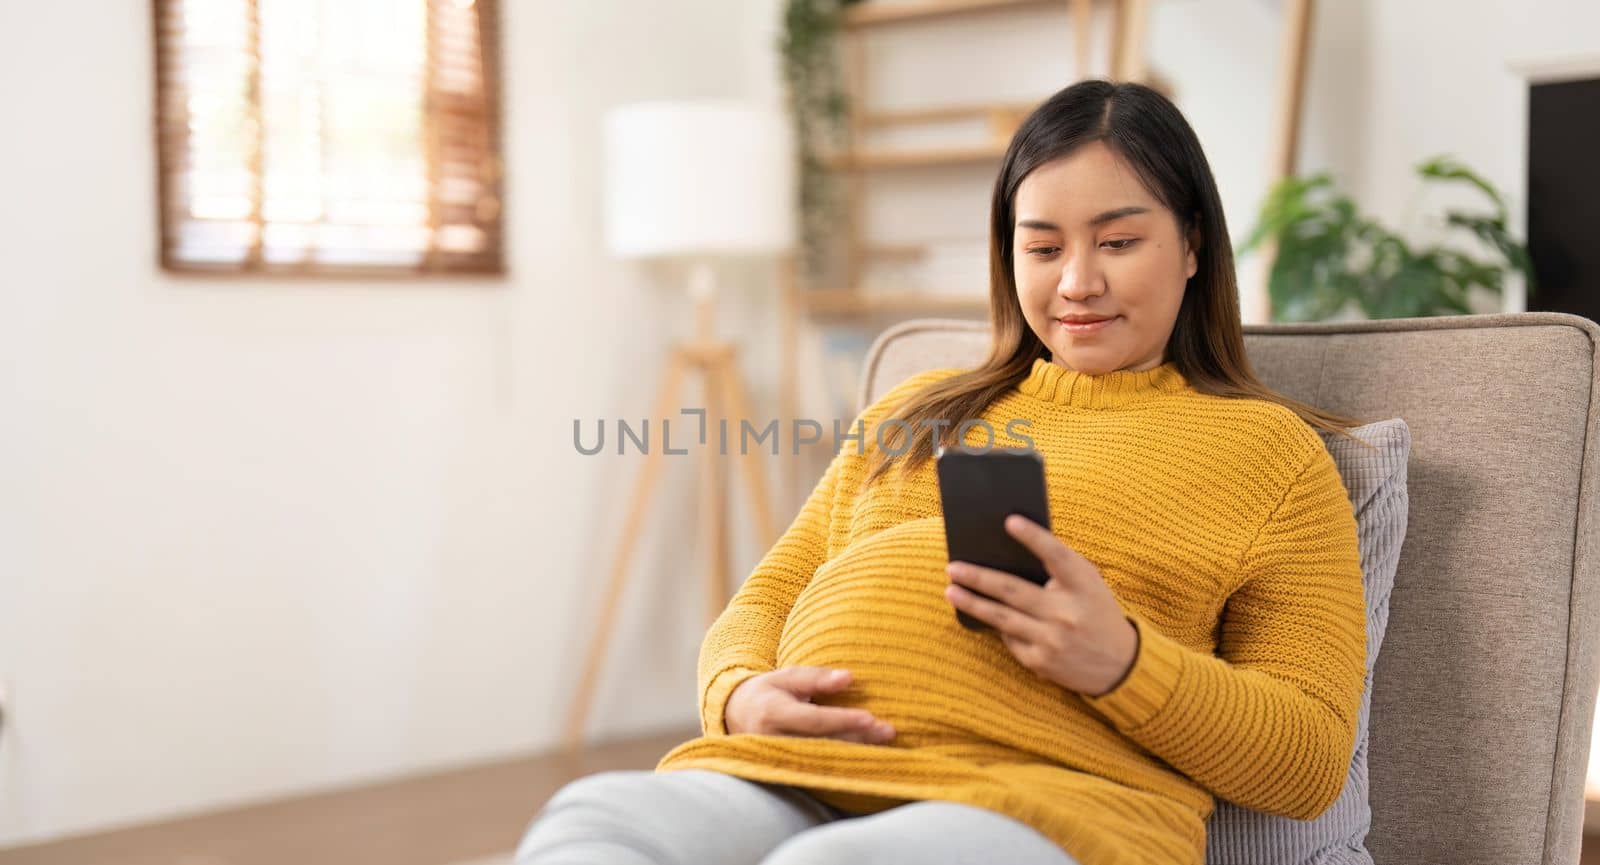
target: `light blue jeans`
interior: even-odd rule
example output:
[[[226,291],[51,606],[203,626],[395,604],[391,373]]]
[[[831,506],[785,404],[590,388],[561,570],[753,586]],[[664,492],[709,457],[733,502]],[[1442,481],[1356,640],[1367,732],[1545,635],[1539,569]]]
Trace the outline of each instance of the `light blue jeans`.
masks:
[[[911,802],[864,816],[834,809],[797,787],[751,781],[708,769],[681,769],[664,772],[627,770],[601,772],[577,778],[559,789],[537,814],[518,847],[514,865],[896,865],[909,862],[918,865],[1078,865],[1077,861],[1035,829],[1008,816],[967,804],[933,800]]]

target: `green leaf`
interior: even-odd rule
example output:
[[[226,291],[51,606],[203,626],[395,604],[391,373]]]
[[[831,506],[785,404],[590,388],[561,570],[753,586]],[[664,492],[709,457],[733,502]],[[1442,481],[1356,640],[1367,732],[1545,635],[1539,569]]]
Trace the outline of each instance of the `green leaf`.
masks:
[[[1484,193],[1495,208],[1493,213],[1446,212],[1446,225],[1470,232],[1495,253],[1487,259],[1440,243],[1416,248],[1391,229],[1362,215],[1352,200],[1337,191],[1326,173],[1277,183],[1262,205],[1257,225],[1242,248],[1249,249],[1271,238],[1277,245],[1277,256],[1269,275],[1268,290],[1276,319],[1288,321],[1333,316],[1352,303],[1372,318],[1383,318],[1470,313],[1472,292],[1478,288],[1499,294],[1510,271],[1520,272],[1532,283],[1533,271],[1526,247],[1512,236],[1507,226],[1503,199],[1487,181],[1450,157],[1436,157],[1417,166],[1424,180],[1467,183]]]
[[[1270,190],[1259,211],[1257,223],[1236,251],[1241,255],[1252,251],[1268,238],[1278,239],[1299,224],[1314,218],[1319,214],[1320,205],[1312,200],[1319,190],[1330,188],[1333,180],[1326,173],[1306,178],[1289,177],[1280,181]]]
[[[1503,225],[1506,218],[1507,208],[1498,191],[1486,180],[1451,157],[1440,155],[1417,165],[1417,172],[1426,180],[1436,180],[1466,182],[1479,189],[1494,203],[1499,220]]]

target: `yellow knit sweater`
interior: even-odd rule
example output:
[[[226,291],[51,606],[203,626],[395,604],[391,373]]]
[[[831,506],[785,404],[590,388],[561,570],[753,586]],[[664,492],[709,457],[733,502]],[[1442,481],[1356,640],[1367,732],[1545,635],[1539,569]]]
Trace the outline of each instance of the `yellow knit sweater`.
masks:
[[[904,478],[896,467],[863,489],[878,424],[913,390],[959,370],[932,370],[908,378],[862,413],[866,453],[846,441],[790,526],[756,567],[704,638],[698,668],[703,735],[673,748],[655,771],[705,768],[759,781],[798,785],[836,807],[862,814],[925,798],[961,802],[1000,812],[1036,828],[1084,865],[1202,865],[1206,821],[1218,796],[1246,807],[1307,820],[1321,814],[1341,794],[1353,750],[1366,653],[1363,593],[1354,514],[1337,469],[1316,431],[1287,409],[1266,401],[1217,397],[1195,392],[1174,365],[1090,376],[1039,359],[1025,379],[985,411],[999,446],[1025,446],[1007,428],[1030,438],[1045,457],[1053,532],[1096,565],[1140,634],[1135,664],[1117,688],[1097,698],[1040,678],[1013,657],[994,631],[968,631],[944,596],[947,556],[933,463]],[[838,667],[852,671],[852,685],[815,702],[866,709],[894,726],[896,738],[881,746],[817,737],[727,733],[722,714],[730,691],[752,675],[791,665]],[[974,427],[966,443],[986,444],[985,430]]]

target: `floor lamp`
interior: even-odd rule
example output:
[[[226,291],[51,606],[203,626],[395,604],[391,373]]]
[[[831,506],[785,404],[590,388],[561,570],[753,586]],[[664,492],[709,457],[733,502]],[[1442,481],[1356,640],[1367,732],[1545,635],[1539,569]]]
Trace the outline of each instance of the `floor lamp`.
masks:
[[[671,418],[679,430],[698,425],[680,411],[682,379],[692,374],[701,381],[707,441],[687,437],[691,454],[698,450],[702,473],[699,510],[705,559],[706,625],[710,625],[728,601],[727,522],[718,421],[727,419],[727,444],[746,481],[758,543],[769,546],[776,538],[764,475],[753,451],[741,453],[743,420],[750,418],[756,431],[762,428],[751,416],[733,345],[716,337],[713,321],[716,291],[714,261],[736,257],[783,255],[792,249],[795,231],[794,175],[789,124],[780,111],[736,101],[645,102],[613,109],[605,119],[605,225],[607,246],[613,255],[626,259],[675,260],[688,263],[696,326],[694,338],[671,349],[649,426]],[[582,746],[588,714],[612,632],[632,554],[665,461],[664,441],[647,435],[648,447],[625,519],[587,659],[569,717],[564,746],[570,754]],[[685,434],[672,433],[674,450],[685,447]]]

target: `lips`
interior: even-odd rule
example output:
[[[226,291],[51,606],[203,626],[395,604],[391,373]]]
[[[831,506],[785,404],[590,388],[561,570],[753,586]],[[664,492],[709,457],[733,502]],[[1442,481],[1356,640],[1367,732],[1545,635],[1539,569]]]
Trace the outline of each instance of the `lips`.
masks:
[[[1117,320],[1116,316],[1085,322],[1077,322],[1064,319],[1057,319],[1069,334],[1081,335],[1096,333],[1104,329]]]

